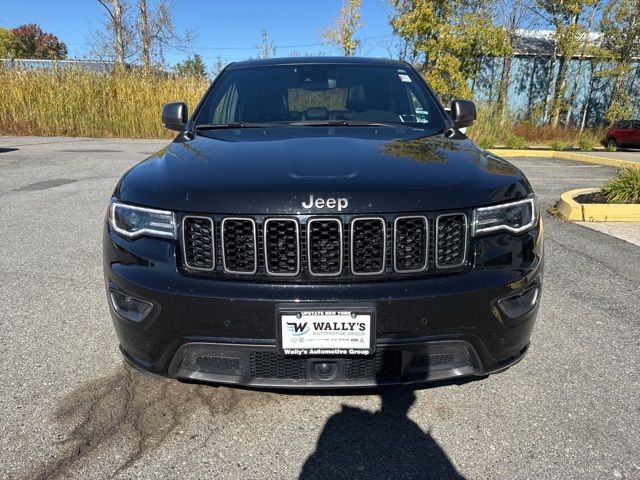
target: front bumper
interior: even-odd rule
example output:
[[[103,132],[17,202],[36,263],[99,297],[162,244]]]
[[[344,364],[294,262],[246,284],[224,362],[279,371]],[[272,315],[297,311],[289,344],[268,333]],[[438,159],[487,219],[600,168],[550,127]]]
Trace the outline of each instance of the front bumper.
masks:
[[[506,368],[521,359],[528,347],[538,308],[539,299],[522,315],[511,319],[497,302],[541,287],[542,275],[542,224],[524,235],[497,234],[473,240],[474,268],[467,272],[383,282],[304,284],[259,283],[186,276],[176,269],[177,244],[169,241],[143,237],[128,242],[104,226],[104,269],[107,288],[150,302],[153,306],[151,313],[141,321],[131,321],[118,314],[109,301],[113,320],[123,354],[129,363],[145,371],[176,378],[264,387],[298,387],[327,388],[417,383],[466,376],[483,376]],[[276,309],[291,302],[304,308],[326,303],[340,306],[365,303],[375,308],[377,320],[377,347],[375,356],[359,358],[290,358],[276,354]]]

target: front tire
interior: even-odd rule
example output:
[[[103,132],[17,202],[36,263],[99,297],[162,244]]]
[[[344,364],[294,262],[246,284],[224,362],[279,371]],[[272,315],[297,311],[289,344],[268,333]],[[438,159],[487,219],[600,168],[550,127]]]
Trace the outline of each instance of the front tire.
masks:
[[[617,151],[618,149],[618,145],[616,140],[614,139],[616,138],[609,138],[607,142],[607,150],[612,151]]]

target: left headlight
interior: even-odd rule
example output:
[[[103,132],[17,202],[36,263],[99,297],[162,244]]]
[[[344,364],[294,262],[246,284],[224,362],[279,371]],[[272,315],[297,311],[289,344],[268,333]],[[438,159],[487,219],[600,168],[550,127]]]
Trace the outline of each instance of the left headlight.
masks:
[[[126,204],[112,200],[109,207],[109,221],[112,229],[121,235],[128,238],[134,238],[144,235],[175,239],[177,230],[177,225],[174,212],[154,209]]]
[[[521,233],[533,227],[537,220],[536,199],[532,197],[522,200],[493,206],[477,208],[474,212],[473,229],[474,235],[503,230],[513,233]]]

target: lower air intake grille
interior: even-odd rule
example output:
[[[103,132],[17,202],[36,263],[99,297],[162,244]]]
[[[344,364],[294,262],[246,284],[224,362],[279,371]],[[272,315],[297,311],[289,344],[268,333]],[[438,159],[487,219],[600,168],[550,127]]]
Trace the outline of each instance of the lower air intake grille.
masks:
[[[299,230],[297,221],[292,219],[266,219],[264,227],[265,263],[267,273],[272,275],[293,276],[299,274],[300,266]]]
[[[222,222],[222,248],[223,262],[225,270],[230,273],[247,274],[252,274],[256,272],[257,268],[257,245],[256,224],[252,219],[238,218],[225,218]]]
[[[455,359],[453,355],[449,354],[435,354],[431,355],[415,355],[412,357],[411,366],[416,368],[423,367],[433,367],[445,365],[453,364]]]
[[[352,221],[351,226],[351,263],[352,273],[356,275],[374,275],[383,273],[385,269],[386,255],[386,231],[384,218],[359,218]]]
[[[307,378],[307,363],[305,358],[287,358],[272,352],[251,352],[250,357],[250,369],[251,377],[263,379],[284,379],[301,380]]]
[[[311,219],[308,223],[307,245],[308,253],[308,267],[311,275],[322,276],[340,275],[342,268],[342,264],[343,250],[342,246],[343,240],[341,220],[336,219]]]
[[[213,270],[215,266],[214,255],[214,225],[212,219],[205,217],[188,216],[183,219],[183,259],[186,266],[191,269],[195,270],[208,271]]]
[[[201,356],[196,359],[195,364],[189,367],[190,369],[204,372],[215,373],[221,372],[224,373],[233,372],[239,369],[240,363],[238,358],[211,356]]]
[[[466,216],[462,214],[447,214],[438,216],[436,223],[436,255],[435,262],[437,268],[447,268],[456,267],[462,265],[465,261],[467,237],[467,227]]]
[[[395,220],[394,245],[394,267],[397,272],[411,272],[420,271],[427,268],[428,260],[427,256],[428,230],[428,222],[425,216],[413,216],[409,217],[400,217]]]
[[[345,379],[365,379],[388,378],[401,377],[402,359],[402,351],[394,350],[392,351],[385,351],[379,352],[372,358],[347,358],[345,361]]]

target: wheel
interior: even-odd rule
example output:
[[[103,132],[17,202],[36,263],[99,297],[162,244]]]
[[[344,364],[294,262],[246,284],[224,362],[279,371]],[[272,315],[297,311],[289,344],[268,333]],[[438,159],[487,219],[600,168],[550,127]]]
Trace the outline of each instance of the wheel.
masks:
[[[616,142],[615,138],[610,138],[607,142],[607,149],[612,151],[616,151],[618,148],[617,142]]]

